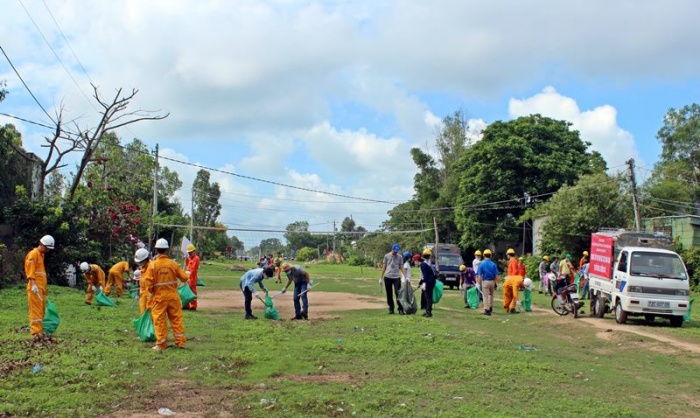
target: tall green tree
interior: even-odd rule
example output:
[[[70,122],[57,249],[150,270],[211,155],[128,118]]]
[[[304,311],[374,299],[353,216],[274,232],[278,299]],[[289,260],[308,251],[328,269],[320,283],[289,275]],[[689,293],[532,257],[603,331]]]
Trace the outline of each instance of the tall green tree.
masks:
[[[33,185],[32,172],[35,163],[31,156],[22,148],[22,139],[21,135],[11,123],[0,127],[0,207],[4,207],[11,206],[15,200],[15,190],[17,185],[21,186],[26,190],[32,190]]]
[[[497,121],[487,127],[481,140],[465,151],[456,167],[460,177],[455,220],[461,236],[460,242],[464,247],[482,248],[498,241],[520,241],[522,230],[519,221],[532,197],[537,201],[545,200],[565,184],[574,184],[581,175],[605,171],[607,165],[598,152],[588,152],[589,143],[580,139],[579,132],[570,129],[571,123],[537,115],[532,115],[505,122]]]
[[[671,108],[664,117],[663,125],[657,133],[657,139],[661,142],[662,148],[660,160],[656,163],[652,174],[642,188],[644,206],[642,207],[644,216],[653,216],[689,214],[700,215],[700,105],[694,103],[679,109]]]
[[[219,183],[210,181],[210,173],[202,168],[197,173],[193,186],[194,196],[193,221],[196,226],[211,227],[215,226],[218,217],[222,207],[219,202],[221,195]],[[209,252],[218,251],[215,247],[207,247],[207,236],[211,237],[217,231],[210,231],[199,229],[195,231],[193,238],[202,252]]]
[[[297,221],[287,225],[284,237],[287,242],[288,249],[291,251],[296,251],[304,247],[316,248],[326,242],[326,236],[314,235],[309,232],[309,223],[306,221]]]
[[[546,216],[541,232],[541,243],[540,254],[555,254],[564,252],[577,253],[590,249],[591,234],[604,227],[627,228],[632,224],[633,217],[631,197],[626,191],[626,178],[622,174],[608,176],[605,172],[582,176],[573,186],[564,185],[547,201],[527,211],[520,219],[523,220]]]

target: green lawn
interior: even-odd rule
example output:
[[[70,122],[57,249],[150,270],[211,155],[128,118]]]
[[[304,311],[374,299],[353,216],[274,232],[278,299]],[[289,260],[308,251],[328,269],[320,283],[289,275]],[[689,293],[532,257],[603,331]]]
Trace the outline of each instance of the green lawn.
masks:
[[[83,291],[52,286],[48,296],[57,306],[62,318],[55,343],[31,346],[27,328],[26,297],[22,286],[0,290],[0,416],[124,416],[153,414],[162,406],[184,416],[284,417],[295,416],[536,417],[560,416],[633,417],[700,416],[700,389],[694,379],[700,374],[700,356],[650,338],[623,332],[606,332],[570,317],[558,318],[550,310],[507,316],[496,302],[495,316],[485,317],[476,310],[465,310],[458,291],[446,291],[431,320],[416,316],[387,316],[385,307],[370,310],[337,312],[338,319],[313,319],[307,322],[258,320],[245,322],[239,313],[207,311],[184,312],[189,348],[156,353],[137,339],[130,322],[139,312],[127,298],[116,308],[85,307]],[[312,277],[325,292],[341,291],[378,296],[378,269],[330,265],[308,265]],[[204,264],[200,273],[207,286],[200,291],[236,290],[240,274],[221,264]],[[700,344],[700,328],[695,321],[675,330],[659,322],[658,326],[637,325],[643,329],[678,340]],[[535,294],[534,305],[548,309],[548,298]],[[281,287],[270,280],[266,283],[275,290]],[[32,370],[37,363],[42,368],[35,374]]]

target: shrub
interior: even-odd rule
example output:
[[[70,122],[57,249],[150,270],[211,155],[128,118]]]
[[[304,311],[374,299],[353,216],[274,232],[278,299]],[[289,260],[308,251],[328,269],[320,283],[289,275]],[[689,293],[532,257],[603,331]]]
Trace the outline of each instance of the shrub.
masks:
[[[318,253],[316,249],[308,247],[304,247],[297,251],[295,259],[296,261],[300,261],[302,262],[306,261],[310,261],[317,258],[318,257]]]

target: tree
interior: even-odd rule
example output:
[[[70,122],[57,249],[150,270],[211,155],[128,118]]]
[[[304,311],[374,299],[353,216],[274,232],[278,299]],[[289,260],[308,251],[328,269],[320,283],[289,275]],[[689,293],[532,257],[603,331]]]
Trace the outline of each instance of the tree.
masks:
[[[281,241],[277,238],[269,238],[261,240],[259,247],[261,252],[265,254],[275,254],[279,252],[284,252],[284,246]]]
[[[325,242],[325,236],[315,236],[310,233],[308,229],[310,224],[306,221],[298,221],[287,225],[286,230],[287,232],[283,235],[287,242],[289,250],[298,250],[304,247],[316,248]]]
[[[17,185],[23,186],[25,190],[32,190],[32,169],[36,166],[37,162],[22,149],[22,140],[21,135],[11,123],[0,127],[0,207],[5,207],[10,206],[14,203],[15,197],[15,190]]]
[[[52,166],[56,167],[66,152],[60,153],[57,146],[57,140],[67,133],[67,138],[72,144],[72,149],[78,149],[83,150],[83,155],[80,160],[68,194],[68,200],[72,200],[76,190],[82,179],[83,173],[88,165],[93,159],[93,155],[100,145],[107,133],[121,127],[146,120],[158,120],[165,119],[170,114],[160,115],[156,112],[143,110],[126,111],[132,100],[139,91],[133,88],[130,94],[123,94],[122,88],[118,88],[111,102],[102,97],[97,87],[93,85],[93,96],[101,107],[99,124],[95,127],[88,129],[81,129],[76,125],[77,132],[73,133],[63,131],[60,121],[56,125],[56,131],[52,140],[48,140],[51,149],[45,163],[49,164],[53,150],[57,150],[59,156]],[[46,175],[54,170],[50,169]]]
[[[210,183],[210,174],[207,170],[200,169],[197,174],[193,184],[194,198],[193,221],[196,226],[209,227],[214,227],[220,213],[221,207],[219,201],[221,194],[219,186],[216,182]],[[193,239],[203,252],[211,252],[216,251],[216,247],[211,247],[207,245],[207,241],[212,242],[211,237],[217,231],[210,231],[199,229],[194,234]]]
[[[519,241],[522,231],[518,221],[525,211],[527,203],[532,203],[531,196],[537,201],[545,200],[565,184],[574,184],[580,175],[605,171],[606,164],[599,153],[586,151],[591,144],[581,140],[578,131],[570,130],[570,123],[536,115],[531,115],[506,122],[496,121],[484,131],[482,139],[464,152],[457,166],[459,177],[459,193],[456,203],[455,221],[461,236],[460,242],[464,247],[483,248],[497,241]]]
[[[7,90],[5,89],[6,85],[6,81],[5,80],[1,80],[3,81],[0,81],[0,102],[2,102],[5,98],[7,94]]]
[[[626,180],[623,175],[610,176],[604,173],[598,173],[590,175],[584,175],[572,186],[565,185],[546,202],[526,211],[520,220],[524,220],[544,216],[548,216],[541,230],[542,235],[540,253],[545,254],[556,254],[564,252],[579,253],[590,248],[591,233],[595,232],[604,227],[624,228],[629,227],[633,218],[630,195],[623,192]]]
[[[686,214],[687,213],[700,214],[700,105],[694,103],[677,110],[672,108],[666,114],[663,125],[657,133],[657,139],[662,143],[662,152],[660,160],[656,164],[652,175],[643,188],[645,196],[651,199],[651,203],[646,206],[645,214],[650,216]]]
[[[438,233],[443,242],[453,242],[459,239],[454,219],[454,212],[450,209],[445,209],[455,206],[459,188],[459,160],[472,143],[467,133],[468,129],[468,119],[465,112],[458,110],[452,115],[445,117],[437,132],[435,140],[439,158],[438,160],[419,148],[411,148],[411,155],[419,171],[414,178],[414,186],[415,194],[411,201],[398,205],[389,212],[390,219],[383,226],[390,231],[413,230],[433,227],[435,218],[437,222]],[[433,241],[432,236],[428,241]]]

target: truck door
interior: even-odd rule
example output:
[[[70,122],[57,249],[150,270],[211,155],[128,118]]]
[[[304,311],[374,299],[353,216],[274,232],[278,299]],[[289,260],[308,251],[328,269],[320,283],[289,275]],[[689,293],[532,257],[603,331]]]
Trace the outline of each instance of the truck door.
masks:
[[[626,284],[628,275],[627,274],[629,256],[627,251],[621,251],[618,262],[616,263],[616,267],[614,273],[614,286],[616,290],[622,292]]]

